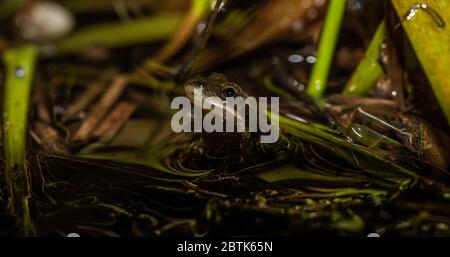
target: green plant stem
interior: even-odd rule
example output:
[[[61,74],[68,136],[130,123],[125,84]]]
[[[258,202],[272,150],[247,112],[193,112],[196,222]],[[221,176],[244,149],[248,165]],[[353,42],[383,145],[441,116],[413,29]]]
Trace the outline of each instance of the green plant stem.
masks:
[[[334,0],[330,2],[321,36],[317,53],[317,61],[312,70],[307,90],[308,95],[315,99],[321,99],[326,89],[326,85],[335,50],[342,21],[345,12],[346,4],[346,0]]]
[[[4,88],[3,111],[3,122],[4,138],[3,145],[5,166],[5,177],[7,184],[9,196],[8,210],[13,216],[18,216],[22,223],[26,235],[32,233],[32,227],[29,215],[28,198],[28,180],[27,171],[25,163],[25,155],[27,132],[27,125],[28,115],[33,78],[37,56],[37,49],[30,45],[7,50],[3,55],[3,59],[6,70],[6,80]]]
[[[405,19],[405,15],[411,12],[411,8],[418,2],[414,0],[391,0],[398,15],[402,21],[402,25],[429,80],[435,95],[441,108],[447,119],[448,124],[450,124],[450,81],[448,77],[450,73],[450,1],[434,0],[425,0],[420,2],[428,7],[428,10],[417,9],[415,15],[412,15],[410,19]],[[433,15],[426,11],[433,10],[437,15]]]
[[[366,95],[375,84],[379,80],[383,74],[383,71],[378,61],[379,59],[379,54],[381,45],[387,36],[387,32],[386,25],[384,19],[380,24],[365,54],[365,57],[361,61],[352,76],[350,80],[347,84],[343,92],[344,95],[351,96],[362,96]]]
[[[273,83],[271,76],[266,75],[265,77],[264,75],[262,82],[265,88],[275,95],[282,97],[289,100],[293,100],[294,98],[289,93],[278,87]]]
[[[157,41],[166,40],[175,32],[182,18],[180,15],[162,15],[130,21],[125,23],[121,22],[97,25],[81,29],[56,44],[56,52],[59,54],[64,54],[77,52],[85,50],[93,46],[98,46],[108,48],[113,48],[129,46],[130,45]]]

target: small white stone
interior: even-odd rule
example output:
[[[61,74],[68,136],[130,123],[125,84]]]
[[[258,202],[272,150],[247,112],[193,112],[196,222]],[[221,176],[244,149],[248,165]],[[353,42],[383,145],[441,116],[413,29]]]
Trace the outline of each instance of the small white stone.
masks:
[[[29,9],[27,13],[17,17],[16,23],[19,27],[21,35],[24,39],[32,41],[49,41],[57,39],[69,33],[75,27],[75,19],[71,12],[69,12],[66,8],[55,2],[45,1],[37,1]]]

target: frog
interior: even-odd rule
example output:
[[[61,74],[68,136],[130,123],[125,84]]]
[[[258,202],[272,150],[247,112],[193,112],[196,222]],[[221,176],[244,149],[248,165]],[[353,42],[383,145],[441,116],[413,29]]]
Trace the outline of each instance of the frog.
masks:
[[[436,170],[435,174],[448,169],[449,162],[446,157],[449,151],[447,146],[450,139],[445,133],[435,129],[424,120],[411,113],[401,111],[395,108],[396,105],[382,105],[383,102],[386,103],[384,99],[380,99],[372,105],[368,102],[358,101],[348,104],[340,111],[334,107],[328,109],[337,114],[336,119],[342,132],[353,142],[356,142],[369,148],[383,151],[387,149],[390,151],[390,158],[395,159],[401,158],[405,152],[409,152],[413,158],[409,159],[409,164],[417,162],[431,169]]]
[[[286,140],[282,135],[276,144],[260,144],[260,132],[202,132],[200,138],[192,142],[187,148],[184,155],[184,159],[188,159],[188,163],[213,163],[217,166],[224,166],[228,167],[233,165],[245,163],[249,164],[258,162],[270,155],[279,154],[284,152]],[[212,73],[207,77],[198,76],[187,80],[184,84],[185,95],[190,99],[191,103],[195,103],[194,98],[194,89],[202,89],[202,98],[203,100],[209,97],[217,97],[225,103],[227,97],[241,97],[245,98],[249,96],[242,86],[236,83],[229,81],[226,75],[219,73]],[[208,112],[210,109],[202,109],[203,112]],[[195,168],[199,168],[197,164]]]

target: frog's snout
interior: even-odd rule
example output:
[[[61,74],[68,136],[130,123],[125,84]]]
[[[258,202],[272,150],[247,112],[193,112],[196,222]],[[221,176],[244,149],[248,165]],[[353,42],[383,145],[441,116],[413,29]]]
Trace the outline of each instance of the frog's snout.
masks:
[[[188,84],[185,84],[184,88],[185,94],[191,101],[194,101],[195,91],[196,87],[192,85]]]
[[[185,95],[191,100],[193,99],[194,95],[194,87],[191,86],[187,84],[185,84],[184,87]]]
[[[203,91],[204,87],[202,83],[202,82],[197,79],[191,79],[184,84],[184,89],[186,97],[188,97],[191,102],[191,104],[196,105],[202,106],[203,105],[204,97],[204,93]],[[197,101],[201,100],[200,101],[200,102]]]
[[[192,79],[185,82],[184,87],[185,94],[192,102],[194,99],[195,93],[195,89],[199,89],[200,88],[200,84],[199,84],[198,80],[194,79]]]

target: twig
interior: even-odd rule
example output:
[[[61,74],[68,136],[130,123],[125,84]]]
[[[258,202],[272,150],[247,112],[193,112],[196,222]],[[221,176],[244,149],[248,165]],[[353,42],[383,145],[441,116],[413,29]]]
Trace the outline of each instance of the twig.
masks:
[[[47,123],[51,123],[52,119],[51,117],[49,105],[48,92],[44,85],[43,85],[42,81],[38,80],[36,87],[35,93],[35,98],[34,100],[37,111],[37,115],[39,119]]]
[[[104,94],[97,104],[93,106],[91,111],[80,127],[76,133],[73,138],[74,141],[85,141],[89,139],[93,131],[96,127],[100,120],[104,117],[106,113],[117,100],[121,95],[127,86],[128,82],[128,78],[124,75],[120,75],[115,78],[112,85]]]
[[[186,15],[181,23],[181,25],[174,34],[170,40],[152,59],[156,60],[160,62],[164,62],[176,53],[188,40],[190,36],[195,30],[197,24],[203,16],[207,13],[210,8],[212,1],[210,0],[191,0],[191,8],[187,15]]]
[[[125,124],[137,108],[137,104],[132,102],[126,101],[128,102],[123,102],[119,103],[111,113],[103,120],[98,128],[93,134],[94,137],[98,138],[102,141],[107,141],[113,138],[117,133]]]
[[[36,140],[47,153],[67,154],[69,151],[64,142],[58,131],[46,123],[41,121],[36,121],[34,125],[35,129],[35,134],[34,136]]]
[[[87,89],[69,106],[67,110],[63,115],[61,119],[62,122],[66,122],[71,119],[77,114],[81,111],[88,107],[89,104],[102,93],[105,88],[105,83],[96,81],[89,85]]]
[[[361,97],[355,96],[333,95],[332,95],[327,98],[327,102],[331,104],[345,105],[360,106],[381,106],[394,107],[397,105],[394,101],[386,99],[376,98]]]

